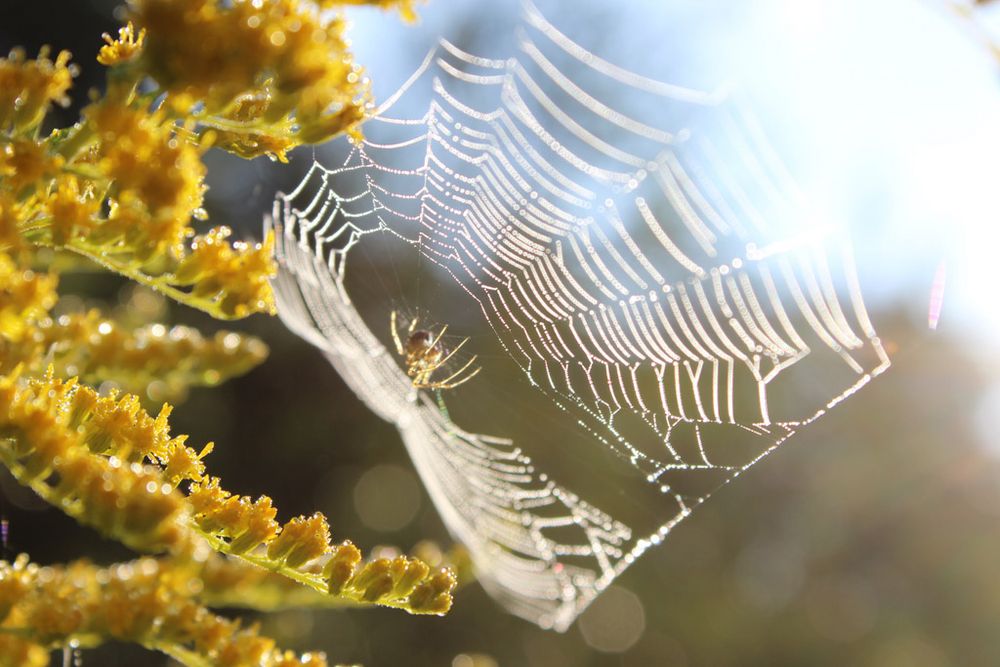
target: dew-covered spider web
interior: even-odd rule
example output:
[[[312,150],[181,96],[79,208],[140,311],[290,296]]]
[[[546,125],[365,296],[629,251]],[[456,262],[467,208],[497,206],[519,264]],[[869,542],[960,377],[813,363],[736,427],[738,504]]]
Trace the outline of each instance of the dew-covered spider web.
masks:
[[[848,240],[801,196],[759,124],[734,93],[692,90],[628,72],[576,44],[528,5],[515,56],[504,59],[477,57],[444,40],[364,127],[364,142],[341,141],[327,167],[315,161],[299,188],[276,199],[272,219],[280,272],[274,283],[280,315],[293,330],[318,347],[371,410],[396,426],[448,530],[469,548],[483,586],[513,612],[543,626],[565,629],[598,593],[713,493],[888,367],[889,360],[867,315]],[[407,322],[468,340],[451,368],[475,355],[483,370],[467,384],[442,392],[415,388],[391,340],[389,321],[394,309]],[[395,114],[406,99],[421,105],[415,117]]]

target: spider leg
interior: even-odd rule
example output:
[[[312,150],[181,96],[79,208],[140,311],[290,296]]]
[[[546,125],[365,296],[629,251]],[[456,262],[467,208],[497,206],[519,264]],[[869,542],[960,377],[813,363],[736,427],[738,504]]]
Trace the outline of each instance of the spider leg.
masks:
[[[454,373],[448,377],[440,381],[429,384],[429,388],[442,389],[450,389],[458,386],[470,380],[480,372],[482,367],[479,367],[475,369],[465,377],[456,381],[452,382],[474,363],[477,357],[473,356],[469,361]]]
[[[391,313],[391,331],[393,340],[398,354],[402,356],[405,352],[397,331],[397,314],[394,309]]]
[[[450,360],[461,348],[470,338],[465,338],[452,350],[440,360],[433,364],[432,371],[442,366]]]
[[[412,334],[415,330],[418,322],[419,316],[414,316],[409,325],[407,330],[408,334]]]
[[[461,385],[472,379],[478,373],[480,369],[478,368],[466,377],[451,383],[434,383],[423,387],[438,390],[447,390],[452,389]]]
[[[434,338],[429,345],[430,348],[435,348],[447,330],[448,326],[446,324]],[[442,362],[441,362],[436,365],[439,366]]]

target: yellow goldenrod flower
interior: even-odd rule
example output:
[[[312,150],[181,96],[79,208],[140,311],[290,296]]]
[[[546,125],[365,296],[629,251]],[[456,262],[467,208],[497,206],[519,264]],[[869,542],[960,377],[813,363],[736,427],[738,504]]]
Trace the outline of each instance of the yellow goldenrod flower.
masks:
[[[18,194],[24,189],[42,182],[46,182],[54,178],[64,164],[63,157],[49,154],[41,143],[30,139],[14,139],[10,143],[0,146],[0,178],[12,193]]]
[[[267,359],[267,347],[259,339],[227,331],[219,331],[210,338],[203,337],[196,329],[182,326],[167,327],[159,323],[130,330],[103,316],[98,310],[43,320],[35,329],[30,355],[18,359],[40,373],[46,361],[52,363],[59,375],[77,376],[86,382],[112,381],[125,391],[145,394],[154,400],[183,398],[189,386],[214,386],[227,379],[245,373]],[[3,316],[2,295],[0,291],[0,323]],[[0,264],[0,290],[4,279]]]
[[[48,312],[54,305],[57,299],[56,289],[57,279],[51,275],[40,273],[18,266],[9,255],[0,252],[0,338],[16,342],[20,341],[33,332],[41,319],[46,317]]]
[[[137,36],[133,25],[130,21],[123,27],[119,29],[118,38],[114,39],[108,33],[104,33],[102,37],[106,44],[100,49],[97,60],[101,65],[111,66],[132,60],[142,48],[145,37],[145,30],[140,30]]]
[[[263,112],[267,125],[279,124],[293,141],[295,134],[279,121],[293,114],[299,126],[334,128],[324,138],[352,127],[331,122],[329,117],[355,122],[361,115],[340,113],[345,106],[362,106],[366,89],[356,68],[352,67],[342,35],[343,22],[325,16],[320,7],[296,0],[270,0],[266,3],[241,0],[228,4],[205,0],[135,0],[132,4],[133,19],[147,31],[148,38],[144,54],[146,69],[175,100],[166,103],[177,111],[191,108],[189,103],[200,99],[204,104],[204,115],[237,120],[258,119]],[[248,94],[267,106],[248,113],[245,107]],[[220,130],[254,133],[255,127],[215,125]],[[229,142],[242,149],[245,143]]]
[[[242,242],[230,244],[227,240],[232,231],[227,228],[214,228],[204,235],[196,237],[191,246],[190,252],[180,263],[174,275],[174,282],[179,285],[194,285],[193,294],[197,297],[218,302],[221,311],[229,317],[242,317],[252,312],[273,312],[273,300],[268,279],[276,271],[272,255],[273,240],[270,236],[261,244],[252,245]]]
[[[334,547],[332,555],[324,567],[323,574],[327,582],[330,593],[337,594],[341,592],[346,584],[352,579],[356,569],[362,558],[361,552],[348,540],[341,544]]]
[[[418,561],[377,559],[356,570],[360,558],[349,544],[332,547],[327,520],[322,514],[294,518],[278,528],[275,509],[267,496],[255,501],[224,491],[216,478],[203,478],[202,456],[188,449],[184,438],[169,435],[168,406],[155,419],[145,412],[134,396],[99,396],[93,389],[74,381],[64,382],[50,375],[22,381],[15,375],[0,379],[0,431],[14,435],[13,443],[0,442],[0,458],[19,480],[30,485],[41,496],[81,521],[140,550],[187,553],[205,537],[216,550],[232,554],[348,600],[394,606],[416,613],[442,614],[450,607],[455,578],[453,573],[429,575],[430,568]],[[306,566],[326,556],[332,563],[319,572]],[[191,482],[186,499],[179,491],[179,484]]]
[[[68,51],[61,51],[53,62],[48,56],[49,48],[43,48],[35,60],[26,60],[24,50],[14,49],[7,58],[0,59],[0,132],[11,132],[15,134],[26,134],[38,126],[50,104],[57,103],[65,106],[69,101],[67,94],[77,69],[69,64],[71,56]]]
[[[278,529],[275,510],[266,496],[252,502],[247,498],[233,495],[221,488],[219,479],[210,477],[191,486],[188,498],[196,524],[212,541],[216,549],[239,557],[336,597],[337,603],[373,603],[400,608],[415,614],[444,614],[450,607],[456,579],[450,568],[431,573],[431,568],[420,560],[400,557],[393,560],[377,559],[363,565],[360,551],[349,542],[331,546],[327,519],[321,514],[294,518]],[[278,595],[272,586],[270,597]],[[323,561],[322,567],[310,565]]]
[[[8,637],[3,629],[17,629],[19,644],[0,639],[0,649],[11,649],[0,654],[0,665],[9,664],[19,666],[42,664],[31,647],[58,648],[73,644],[92,646],[111,640],[131,642],[163,652],[189,664],[197,656],[201,656],[200,664],[226,665],[236,667],[284,667],[290,665],[325,667],[327,663],[322,654],[308,653],[301,656],[276,648],[273,640],[259,635],[255,628],[241,628],[239,623],[217,616],[190,598],[198,583],[190,568],[167,561],[148,558],[101,568],[84,561],[77,561],[64,567],[34,565],[23,554],[13,563],[0,561],[0,610],[5,610],[0,625],[0,637]],[[22,655],[33,661],[8,662],[12,657]]]
[[[23,245],[23,238],[20,231],[22,222],[27,218],[25,207],[14,197],[13,193],[0,188],[0,249],[11,250],[19,250]]]
[[[109,215],[86,239],[87,243],[116,252],[129,252],[138,263],[145,265],[153,262],[181,258],[185,252],[184,243],[193,233],[189,226],[190,217],[177,217],[178,209],[161,210],[157,215],[151,214],[144,203],[136,197],[134,192],[129,191],[120,196],[125,200],[109,199]]]
[[[124,106],[111,98],[86,108],[84,115],[98,136],[97,152],[102,173],[114,183],[113,189],[119,202],[141,202],[153,218],[165,215],[186,225],[194,211],[201,207],[204,188],[203,183],[205,171],[198,148],[178,136],[173,125],[167,121],[162,112],[149,112]]]
[[[214,444],[209,442],[198,454],[189,447],[185,446],[186,436],[180,436],[169,441],[165,446],[163,452],[156,454],[155,458],[163,468],[163,475],[171,485],[176,486],[182,481],[200,481],[203,477],[205,472],[204,457],[212,451]],[[164,406],[164,410],[159,415],[164,415],[168,406]]]
[[[285,136],[276,136],[263,132],[246,131],[242,132],[235,132],[218,129],[215,133],[214,145],[244,158],[249,159],[261,156],[267,156],[280,162],[287,163],[287,152],[297,144],[292,138]]]
[[[129,329],[95,310],[53,317],[48,313],[56,303],[57,276],[19,267],[9,254],[0,252],[0,373],[6,373],[21,363],[28,374],[40,374],[51,363],[57,375],[78,376],[85,381],[97,383],[110,380],[127,391],[148,395],[151,400],[182,399],[190,386],[211,386],[248,371],[266,359],[267,347],[259,339],[227,331],[216,332],[211,338],[205,338],[194,328],[156,324]]]
[[[51,219],[51,235],[53,244],[57,246],[65,245],[69,241],[79,232],[85,233],[95,227],[100,205],[85,189],[81,189],[79,180],[75,176],[66,174],[58,179],[54,192],[47,201],[48,212]]]
[[[13,441],[0,441],[0,458],[20,481],[29,485],[44,498],[78,520],[141,550],[158,551],[164,550],[185,551],[194,543],[195,536],[179,518],[187,509],[181,495],[163,482],[157,467],[128,462],[116,456],[103,457],[92,453],[91,446],[106,451],[117,443],[124,454],[132,451],[141,440],[141,426],[129,432],[109,415],[105,405],[115,399],[100,399],[91,389],[50,377],[24,383],[14,375],[0,379],[0,428]],[[108,444],[106,428],[116,428],[123,442]],[[121,412],[138,412],[130,402],[125,402]],[[92,420],[93,413],[103,418]]]
[[[289,567],[296,568],[317,558],[329,551],[330,533],[326,519],[322,514],[316,513],[309,517],[298,517],[294,518],[284,525],[276,538],[269,543],[267,553],[269,559],[280,562],[284,561]]]
[[[271,499],[266,496],[262,496],[250,504],[243,513],[241,530],[233,532],[233,538],[230,543],[229,548],[232,553],[237,554],[249,552],[261,545],[271,541],[279,530],[279,525],[275,519],[277,511],[272,505]]]

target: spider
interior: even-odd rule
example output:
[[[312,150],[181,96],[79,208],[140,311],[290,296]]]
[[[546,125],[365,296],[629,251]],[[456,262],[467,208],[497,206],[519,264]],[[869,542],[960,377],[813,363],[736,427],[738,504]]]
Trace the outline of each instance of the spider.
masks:
[[[419,389],[450,389],[465,383],[479,373],[481,366],[459,378],[475,361],[477,357],[473,356],[463,366],[443,380],[432,380],[432,375],[447,363],[469,339],[465,338],[450,352],[441,341],[448,328],[446,324],[436,335],[425,329],[417,329],[418,317],[413,317],[406,330],[407,336],[405,343],[401,340],[397,327],[397,312],[391,311],[391,330],[397,353],[404,358],[407,374],[412,380],[412,385]]]

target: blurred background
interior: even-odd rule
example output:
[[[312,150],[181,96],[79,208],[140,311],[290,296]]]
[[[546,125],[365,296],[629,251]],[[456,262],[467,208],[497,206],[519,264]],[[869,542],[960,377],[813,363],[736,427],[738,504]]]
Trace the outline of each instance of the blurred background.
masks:
[[[760,2],[634,0],[626,3],[538,3],[549,20],[607,59],[655,77],[708,89],[727,84],[742,86],[807,193],[829,214],[846,220],[856,241],[866,303],[893,359],[893,368],[715,496],[628,571],[564,634],[547,633],[506,614],[475,585],[460,590],[454,610],[444,619],[411,617],[390,610],[287,612],[260,617],[264,631],[291,648],[326,650],[332,662],[466,667],[614,665],[993,665],[1000,662],[1000,359],[995,260],[1000,238],[996,189],[1000,141],[1000,64],[985,41],[999,8],[987,4],[976,9],[976,25],[944,5],[916,0]],[[235,492],[271,495],[285,517],[320,510],[330,515],[335,539],[350,538],[366,550],[382,543],[407,549],[422,539],[450,542],[393,428],[371,416],[317,352],[285,330],[278,319],[258,317],[233,326],[264,338],[273,353],[262,367],[219,388],[194,391],[174,414],[174,429],[197,443],[216,441],[208,466]],[[354,51],[372,79],[377,100],[387,98],[407,77],[440,35],[484,55],[503,54],[518,18],[517,2],[433,1],[421,8],[421,24],[407,27],[394,15],[363,9],[352,11]],[[116,1],[6,0],[0,8],[0,52],[21,44],[31,52],[46,43],[73,51],[82,72],[75,85],[76,106],[61,112],[60,125],[72,122],[89,88],[101,86],[102,69],[94,61],[102,33],[117,30]],[[255,237],[276,191],[293,188],[314,157],[306,148],[287,166],[210,154],[207,208],[213,223],[230,225]],[[10,519],[10,549],[47,564],[87,555],[102,563],[130,557],[126,549],[95,536],[0,476],[0,509]],[[63,282],[72,307],[134,298],[127,284],[97,272]],[[83,655],[85,665],[165,665],[166,659],[122,646],[109,646]],[[213,330],[221,327],[198,313],[167,305],[169,320]],[[932,286],[944,274],[944,306],[934,329],[927,322]]]

